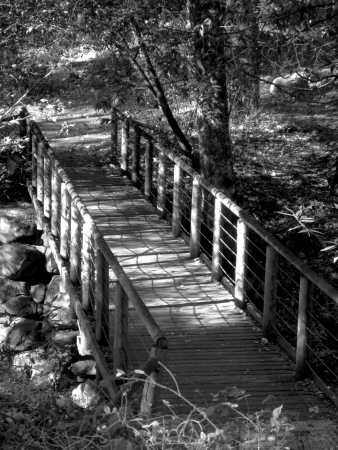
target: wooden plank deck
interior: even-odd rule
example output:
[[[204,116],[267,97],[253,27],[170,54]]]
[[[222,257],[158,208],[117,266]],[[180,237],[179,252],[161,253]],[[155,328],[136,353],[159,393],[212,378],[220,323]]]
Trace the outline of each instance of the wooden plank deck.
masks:
[[[283,409],[292,419],[315,420],[318,414],[310,409],[315,406],[319,408],[321,419],[335,415],[333,408],[316,389],[311,381],[297,382],[294,378],[294,364],[275,345],[262,345],[261,331],[251,318],[235,310],[232,297],[224,287],[211,281],[209,270],[198,259],[190,260],[188,248],[182,239],[172,237],[169,225],[157,217],[155,210],[130,183],[127,179],[116,173],[103,171],[100,167],[78,165],[76,156],[72,164],[69,157],[64,161],[62,156],[77,145],[88,143],[94,144],[103,142],[103,136],[89,132],[85,135],[62,138],[57,134],[57,125],[49,123],[42,129],[63,166],[75,185],[76,189],[111,248],[168,339],[168,349],[165,363],[174,376],[184,396],[195,405],[204,406],[212,404],[212,394],[232,386],[245,390],[249,397],[239,403],[239,409],[244,412],[253,412],[263,409],[262,401],[270,396],[269,407],[283,405]],[[148,357],[151,341],[146,331],[132,310],[130,316],[130,347],[134,356],[133,365],[140,367]],[[167,390],[158,390],[158,404],[160,408],[163,400],[169,401],[177,413],[189,411],[184,401]],[[169,374],[164,372],[162,380],[163,385],[174,388],[175,384]],[[93,119],[83,118],[82,122],[89,122]]]
[[[182,239],[172,237],[170,227],[165,221],[158,218],[155,210],[128,181],[117,173],[104,173],[95,167],[67,167],[66,171],[106,240],[168,339],[169,347],[165,363],[175,377],[183,395],[196,405],[205,406],[212,404],[212,395],[225,388],[235,386],[246,391],[250,396],[239,403],[240,410],[252,413],[263,408],[262,401],[272,395],[269,405],[273,407],[283,404],[284,410],[294,417],[301,418],[313,415],[309,410],[314,406],[319,406],[321,413],[330,412],[330,407],[315,391],[310,384],[296,382],[294,378],[294,364],[275,346],[262,344],[260,330],[250,318],[235,309],[231,294],[218,283],[212,283],[209,270],[199,259],[193,260],[189,258],[188,248]],[[131,311],[130,332],[130,346],[135,356],[132,362],[139,368],[148,357],[151,341],[146,331]],[[183,400],[167,390],[159,390],[158,395],[158,406],[166,399],[179,412],[186,411],[187,407]],[[170,376],[165,371],[161,382],[172,389],[176,386]]]

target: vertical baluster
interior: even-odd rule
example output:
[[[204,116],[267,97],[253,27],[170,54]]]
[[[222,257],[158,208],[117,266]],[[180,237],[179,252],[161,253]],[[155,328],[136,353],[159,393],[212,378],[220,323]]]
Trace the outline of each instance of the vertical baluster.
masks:
[[[70,278],[73,284],[79,284],[81,279],[81,216],[75,202],[71,202],[71,220],[70,233],[71,237],[70,242]]]
[[[48,155],[49,154],[46,154],[44,160],[44,202],[43,200],[44,206],[44,214],[49,220],[51,217],[51,161]]]
[[[127,373],[128,367],[127,351],[128,345],[128,299],[121,286],[118,282],[115,285],[115,309],[114,332],[114,375],[117,369],[121,369]]]
[[[35,188],[37,188],[37,164],[38,152],[37,137],[34,132],[32,136],[32,157],[31,161],[32,165],[32,186]]]
[[[43,200],[44,194],[43,195],[44,187],[44,146],[43,142],[38,142],[37,145],[37,198],[42,204]]]
[[[20,138],[26,138],[27,134],[27,127],[26,112],[26,108],[22,107],[19,113],[20,118],[19,133]]]
[[[52,189],[51,198],[51,232],[55,237],[59,237],[60,233],[61,209],[61,181],[57,171],[56,165],[56,161],[54,159],[52,162],[51,169],[52,173],[51,178],[51,191]]]
[[[239,219],[237,222],[237,241],[236,262],[236,266],[235,289],[234,294],[236,305],[241,308],[244,308],[245,304],[245,299],[244,290],[245,282],[247,271],[247,264],[246,266],[247,258],[248,234],[249,230],[246,224],[243,220]]]
[[[60,253],[61,257],[65,259],[69,259],[69,245],[70,223],[70,197],[67,188],[66,183],[62,182],[61,185],[61,209],[60,232]]]
[[[166,215],[165,208],[166,183],[166,168],[167,162],[166,157],[163,151],[159,149],[158,172],[158,181],[157,204],[157,211],[158,215],[162,218]]]
[[[32,147],[32,124],[26,120],[27,127],[26,129],[26,133],[25,150],[25,154],[27,155],[31,155]]]
[[[217,198],[215,198],[214,211],[214,223],[213,236],[212,259],[212,279],[215,281],[219,281],[222,275],[220,263],[221,259],[220,251],[221,241],[220,237],[221,235],[221,216],[222,206],[221,201]]]
[[[278,278],[278,253],[269,245],[267,245],[266,250],[265,274],[264,293],[263,326],[262,324],[263,332],[263,336],[269,338],[272,336],[274,327],[275,327],[276,309],[277,282]]]
[[[96,263],[97,275],[96,284],[95,313],[96,317],[95,321],[96,327],[96,338],[100,345],[105,346],[109,346],[109,266],[107,261],[100,249],[97,249],[96,258]]]
[[[141,136],[139,127],[135,126],[134,127],[134,143],[132,151],[132,172],[131,177],[133,184],[137,187],[139,187],[140,171],[140,138]]]
[[[125,123],[123,121],[121,131],[121,169],[122,173],[124,173],[128,171],[128,147],[130,130],[129,129],[129,122]]]
[[[199,255],[200,251],[201,224],[201,187],[200,183],[198,179],[193,179],[192,195],[191,204],[191,217],[190,240],[190,257],[195,258]]]
[[[307,311],[308,303],[309,281],[305,276],[300,276],[299,296],[298,319],[297,336],[296,359],[296,366],[295,375],[297,379],[304,377],[307,373],[308,368],[307,365],[307,360],[308,350],[307,346],[308,340],[308,315]]]
[[[151,141],[147,139],[146,143],[145,156],[145,196],[147,200],[151,200],[152,187],[153,171],[153,145]]]
[[[159,375],[159,371],[153,371],[146,380],[144,384],[143,392],[140,409],[141,414],[145,417],[150,417],[152,412],[152,408],[154,404],[155,398],[155,394],[156,384],[158,383]],[[150,357],[155,357],[159,359],[159,355],[160,351],[157,347],[153,346],[150,353]]]
[[[182,168],[177,164],[175,164],[174,171],[174,185],[173,202],[172,225],[172,233],[174,237],[180,236],[181,228],[181,224],[182,212],[181,207],[182,193],[182,189],[183,179],[182,181],[183,172]]]
[[[118,143],[118,118],[116,112],[114,108],[112,108],[111,113],[111,155],[112,163],[117,166],[119,158]]]

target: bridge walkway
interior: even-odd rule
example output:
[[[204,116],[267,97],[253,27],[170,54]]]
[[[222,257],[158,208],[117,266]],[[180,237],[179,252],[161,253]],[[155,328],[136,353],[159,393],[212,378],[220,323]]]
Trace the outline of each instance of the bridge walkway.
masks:
[[[332,409],[311,381],[296,381],[294,377],[294,365],[279,348],[261,340],[261,331],[252,319],[235,308],[231,294],[221,284],[212,282],[208,268],[198,259],[192,261],[189,257],[189,248],[181,238],[174,238],[166,221],[158,218],[155,209],[131,183],[117,171],[104,169],[94,164],[85,163],[89,152],[79,159],[73,151],[76,146],[93,145],[107,145],[107,136],[88,131],[80,136],[59,137],[55,123],[41,124],[41,128],[112,251],[118,259],[168,340],[168,349],[165,363],[176,381],[165,370],[161,380],[163,385],[174,389],[176,382],[183,396],[196,406],[211,406],[213,400],[222,401],[224,396],[215,397],[216,393],[234,386],[249,395],[238,402],[240,411],[253,413],[262,409],[283,405],[283,410],[293,419],[316,419],[318,407],[322,418],[332,413]],[[136,316],[130,311],[131,322],[129,326],[131,353],[136,356],[131,365],[146,361],[151,343],[147,333],[138,322]],[[169,402],[177,413],[189,410],[186,403],[167,389],[159,389],[157,396],[157,405],[162,411],[163,400]],[[74,121],[78,120],[82,127],[88,119],[79,118],[68,119]]]

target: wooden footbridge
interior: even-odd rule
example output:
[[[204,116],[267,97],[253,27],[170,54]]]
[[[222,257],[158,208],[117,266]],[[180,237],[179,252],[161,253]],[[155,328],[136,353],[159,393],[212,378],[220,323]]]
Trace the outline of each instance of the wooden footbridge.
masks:
[[[100,135],[89,129],[94,117],[66,116],[60,119],[87,130],[80,134],[59,136],[59,124],[27,122],[28,145],[32,148],[32,196],[39,215],[39,222],[70,293],[79,323],[84,346],[89,346],[97,362],[99,375],[106,380],[115,369],[143,369],[150,372],[156,356],[167,367],[150,375],[165,387],[155,387],[149,382],[142,397],[144,411],[172,408],[177,413],[191,411],[191,404],[202,407],[225,401],[236,402],[240,411],[247,413],[283,405],[283,410],[295,419],[332,415],[337,404],[338,342],[336,330],[326,328],[321,314],[323,306],[336,322],[338,292],[269,234],[265,229],[219,191],[205,181],[178,157],[154,142],[141,126],[113,109],[111,135],[111,155],[116,165],[109,168],[91,164],[90,153],[94,148],[110,145],[107,135]],[[111,396],[118,395],[114,382],[109,389]],[[327,402],[321,391],[332,400]],[[75,149],[82,145],[82,154]]]

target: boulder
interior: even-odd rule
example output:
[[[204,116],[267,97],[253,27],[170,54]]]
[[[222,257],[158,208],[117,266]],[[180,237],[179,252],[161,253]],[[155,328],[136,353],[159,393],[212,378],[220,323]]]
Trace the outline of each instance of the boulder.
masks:
[[[310,87],[309,82],[305,74],[299,73],[295,73],[285,78],[281,77],[278,77],[274,79],[270,87],[270,93],[275,96],[280,95],[284,93],[288,93],[295,96],[302,97],[307,97],[310,91]]]
[[[45,301],[45,313],[48,318],[49,322],[55,323],[68,324],[74,322],[74,312],[71,304],[71,300],[68,293],[63,293],[61,287],[62,281],[61,276],[55,275],[50,282],[47,289]]]
[[[41,240],[40,238],[41,232],[37,230],[36,224],[26,219],[18,217],[14,217],[0,212],[0,242],[4,244],[15,242],[30,244],[38,244]]]
[[[2,277],[0,277],[0,304],[6,302],[8,299],[17,295],[29,295],[29,286],[27,283],[23,282],[10,280],[6,278]]]
[[[102,392],[98,386],[94,383],[90,381],[86,381],[85,383],[82,383],[76,388],[72,391],[72,399],[75,404],[83,408],[86,408],[94,406],[99,403],[102,398]]]
[[[30,286],[30,287],[29,291],[30,295],[34,301],[38,303],[42,303],[45,299],[46,292],[47,290],[47,286],[44,284],[41,283],[36,285]]]
[[[44,255],[33,246],[19,243],[12,243],[0,246],[0,276],[2,276],[12,280],[28,282],[31,285],[47,282],[48,283],[52,277],[46,270],[46,260]]]
[[[2,326],[0,329],[0,345],[8,347],[13,350],[18,351],[24,351],[28,349],[33,346],[34,340],[35,342],[40,326],[40,322],[25,318],[17,318],[12,322],[10,326]]]
[[[25,317],[29,316],[36,315],[40,316],[43,311],[42,307],[38,303],[34,302],[31,296],[22,295],[18,295],[10,298],[0,304],[0,312],[5,312],[10,315],[13,315],[21,317]]]
[[[96,375],[96,363],[93,357],[89,357],[85,359],[82,359],[70,365],[69,369],[75,376],[86,377],[95,377]]]
[[[27,378],[34,382],[34,385],[40,388],[46,388],[51,385],[55,386],[60,380],[66,368],[73,358],[70,352],[64,351],[60,352],[57,348],[50,347],[46,350],[40,347],[34,350],[23,352],[14,356],[13,361],[13,365],[12,367],[15,371],[26,374]]]

